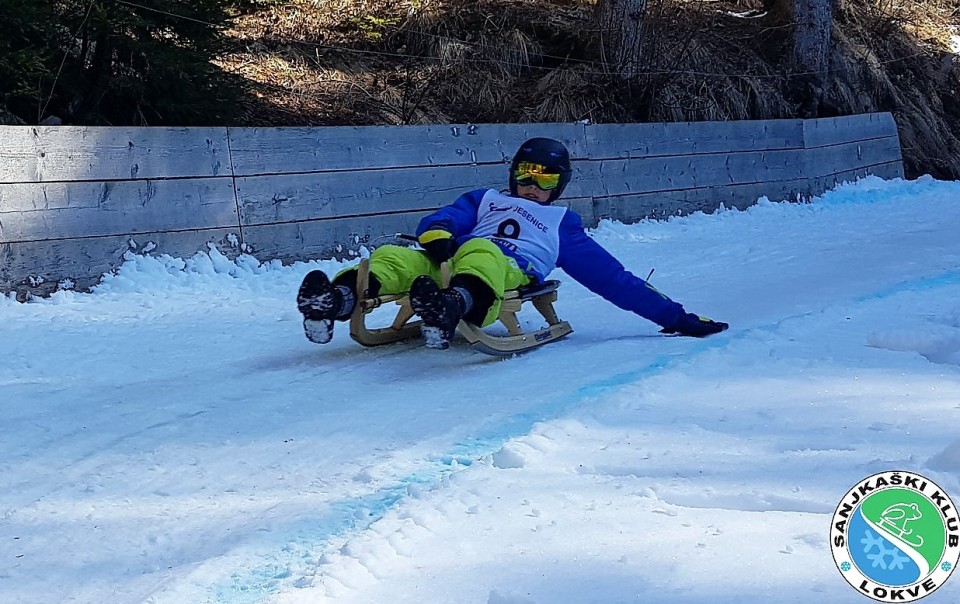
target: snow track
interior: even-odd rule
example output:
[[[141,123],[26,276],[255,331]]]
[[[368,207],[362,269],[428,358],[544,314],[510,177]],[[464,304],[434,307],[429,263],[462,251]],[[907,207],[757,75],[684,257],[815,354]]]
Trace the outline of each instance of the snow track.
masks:
[[[639,275],[656,266],[654,285],[695,311],[732,323],[731,331],[705,340],[660,336],[656,327],[609,305],[564,276],[557,309],[576,329],[568,339],[516,358],[496,360],[456,345],[445,353],[407,344],[360,349],[340,325],[331,345],[317,346],[303,339],[293,299],[299,280],[312,267],[333,271],[343,265],[329,261],[286,267],[227,261],[214,252],[187,260],[136,257],[89,296],[67,292],[28,305],[0,299],[4,439],[0,440],[0,543],[9,563],[0,573],[0,592],[15,602],[380,602],[484,602],[492,604],[647,600],[673,603],[859,601],[833,567],[826,541],[828,516],[848,486],[871,472],[899,467],[928,473],[950,492],[960,494],[956,429],[960,404],[960,250],[954,227],[960,223],[959,186],[925,179],[915,182],[864,181],[808,205],[762,204],[750,210],[628,226],[605,223],[594,236]],[[929,599],[960,600],[956,581]]]

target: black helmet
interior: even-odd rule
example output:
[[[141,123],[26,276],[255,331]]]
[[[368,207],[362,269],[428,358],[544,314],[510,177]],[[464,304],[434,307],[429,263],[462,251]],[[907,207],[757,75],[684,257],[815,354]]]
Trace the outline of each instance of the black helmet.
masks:
[[[546,168],[547,173],[560,174],[560,180],[558,185],[550,191],[550,197],[546,203],[551,203],[559,198],[566,186],[570,181],[572,173],[568,149],[559,141],[547,138],[531,138],[522,144],[516,153],[511,164],[509,181],[511,194],[517,195],[516,171],[521,162],[527,162],[540,165]]]

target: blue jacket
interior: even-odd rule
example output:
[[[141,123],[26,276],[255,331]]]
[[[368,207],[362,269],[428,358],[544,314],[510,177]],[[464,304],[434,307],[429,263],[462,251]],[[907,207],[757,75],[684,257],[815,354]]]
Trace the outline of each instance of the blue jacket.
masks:
[[[508,199],[520,204],[533,203],[513,197],[506,198],[491,190],[479,189],[461,195],[457,200],[422,219],[416,232],[418,236],[429,230],[439,229],[451,233],[459,245],[477,236],[484,236],[496,243],[506,255],[516,259],[518,266],[535,280],[542,281],[556,267],[562,268],[567,274],[593,292],[621,308],[632,312],[664,327],[674,327],[685,310],[682,306],[661,293],[644,280],[630,272],[613,256],[586,234],[580,216],[573,211],[557,206],[549,206],[550,213],[563,212],[551,243],[557,248],[556,258],[532,260],[525,257],[506,241],[483,234],[477,234],[478,218],[487,208],[482,207],[485,198]],[[527,215],[520,209],[520,216]]]

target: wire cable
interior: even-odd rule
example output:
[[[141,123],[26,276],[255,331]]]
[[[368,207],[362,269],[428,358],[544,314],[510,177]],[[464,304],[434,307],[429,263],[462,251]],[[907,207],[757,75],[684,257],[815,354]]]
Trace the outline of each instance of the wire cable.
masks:
[[[67,59],[70,49],[68,46],[65,51],[56,75],[55,76],[47,99],[38,114],[37,122],[41,121],[54,95],[55,89],[61,75]],[[86,12],[85,16],[80,25],[71,37],[71,39],[75,39],[83,29],[92,13],[92,9],[97,0],[91,0]]]

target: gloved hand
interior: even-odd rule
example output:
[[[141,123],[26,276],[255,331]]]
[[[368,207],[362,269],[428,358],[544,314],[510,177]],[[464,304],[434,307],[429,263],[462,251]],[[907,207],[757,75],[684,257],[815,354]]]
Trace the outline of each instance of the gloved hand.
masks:
[[[714,321],[710,319],[691,313],[684,313],[680,317],[675,325],[671,327],[662,329],[660,333],[669,334],[677,334],[685,336],[698,337],[703,337],[724,331],[730,326],[727,323]]]
[[[451,233],[440,229],[432,229],[425,232],[418,237],[418,241],[420,245],[433,260],[439,264],[447,261],[455,254],[457,246]]]

